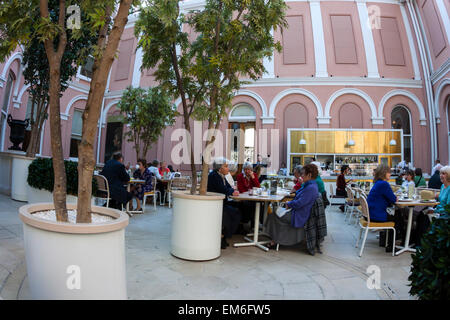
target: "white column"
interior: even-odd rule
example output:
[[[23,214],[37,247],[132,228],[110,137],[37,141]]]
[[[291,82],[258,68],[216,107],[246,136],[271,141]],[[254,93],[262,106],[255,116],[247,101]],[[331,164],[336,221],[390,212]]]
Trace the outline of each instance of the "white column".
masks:
[[[270,59],[266,57],[266,58],[263,59],[263,64],[267,72],[263,74],[262,78],[275,78],[274,67],[274,56],[272,51],[272,55]],[[272,27],[271,32],[272,38],[274,33]]]
[[[443,20],[444,27],[447,37],[447,43],[450,43],[450,19],[445,5],[443,0],[436,0],[436,3],[438,7],[438,11],[441,16],[442,22]]]
[[[142,48],[139,47],[136,52],[132,79],[132,87],[136,87],[135,88],[140,86],[141,72],[140,68],[142,67],[143,52]]]
[[[400,3],[400,8],[404,24],[405,27],[408,40],[409,47],[410,49],[414,72],[414,79],[417,80],[421,80],[421,78],[418,59],[416,49],[414,44],[414,40],[412,34],[411,26],[409,22],[404,3]]]
[[[311,14],[313,34],[314,43],[315,61],[316,73],[316,77],[328,77],[326,55],[326,50],[325,46],[323,26],[320,2],[319,0],[309,0]]]
[[[357,5],[362,32],[364,44],[368,74],[367,76],[370,78],[380,78],[379,74],[376,53],[374,41],[372,31],[372,27],[369,22],[370,22],[369,18],[368,11],[365,0],[357,0]]]

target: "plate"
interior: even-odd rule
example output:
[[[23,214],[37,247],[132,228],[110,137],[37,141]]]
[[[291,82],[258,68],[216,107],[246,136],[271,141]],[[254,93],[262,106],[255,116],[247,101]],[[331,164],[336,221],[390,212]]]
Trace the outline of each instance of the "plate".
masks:
[[[433,203],[437,201],[433,200],[422,200],[419,202],[426,203]]]
[[[402,202],[413,202],[413,199],[400,199],[397,201]]]

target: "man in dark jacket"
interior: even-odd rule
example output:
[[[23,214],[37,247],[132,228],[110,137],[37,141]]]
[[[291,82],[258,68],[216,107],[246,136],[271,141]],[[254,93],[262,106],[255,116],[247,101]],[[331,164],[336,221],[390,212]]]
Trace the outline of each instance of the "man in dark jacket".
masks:
[[[428,188],[436,189],[440,189],[442,184],[441,180],[440,179],[440,166],[438,170],[437,168],[434,173],[431,177],[429,181],[428,182]]]
[[[241,214],[238,208],[233,207],[227,199],[228,196],[236,196],[240,193],[230,186],[230,185],[225,178],[229,171],[226,159],[222,158],[217,158],[213,164],[213,169],[208,176],[208,180],[207,191],[224,194],[225,196],[223,207],[222,224],[222,229],[223,235],[221,244],[221,248],[225,249],[228,245],[226,238],[231,238],[238,227],[241,219]]]
[[[118,153],[114,153],[112,159],[106,162],[105,166],[100,174],[106,177],[109,185],[110,195],[113,200],[113,206],[117,209],[121,209],[121,206],[125,206],[132,198],[132,194],[128,192],[125,185],[127,184],[130,179],[130,177],[127,172],[123,163],[123,157],[121,153],[117,152]]]

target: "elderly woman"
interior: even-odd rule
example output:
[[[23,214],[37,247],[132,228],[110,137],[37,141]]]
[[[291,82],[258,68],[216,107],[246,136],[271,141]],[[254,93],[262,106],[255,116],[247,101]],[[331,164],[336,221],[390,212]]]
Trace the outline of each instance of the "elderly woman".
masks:
[[[300,189],[302,185],[303,179],[302,181],[301,175],[301,171],[302,167],[301,165],[297,165],[294,169],[294,182],[295,184],[292,190],[291,189],[291,193],[294,193]]]
[[[243,173],[239,173],[237,176],[237,187],[239,192],[242,193],[246,192],[250,189],[255,188],[253,187],[260,188],[260,183],[257,176],[253,171],[253,167],[251,163],[245,163],[243,167]]]
[[[294,200],[287,202],[285,207],[287,208],[293,209],[280,217],[276,214],[270,214],[267,218],[266,232],[272,237],[272,241],[268,246],[269,248],[274,247],[276,243],[284,245],[294,245],[302,241],[305,237],[304,226],[310,216],[311,210],[317,198],[320,197],[316,180],[318,174],[318,170],[316,166],[312,164],[308,164],[301,168],[300,174],[303,181],[302,188],[297,191]]]
[[[241,214],[238,208],[234,207],[228,199],[229,196],[236,196],[240,193],[234,189],[228,182],[225,177],[229,173],[228,160],[224,158],[216,158],[213,163],[213,169],[208,176],[208,180],[207,191],[224,194],[226,196],[223,205],[222,228],[222,237],[221,248],[225,250],[228,245],[226,239],[231,237],[237,229],[241,218]]]
[[[445,209],[446,205],[450,205],[450,166],[444,166],[439,170],[440,174],[440,178],[442,183],[438,197],[439,205],[436,206],[434,210],[435,213],[441,214],[445,213]]]

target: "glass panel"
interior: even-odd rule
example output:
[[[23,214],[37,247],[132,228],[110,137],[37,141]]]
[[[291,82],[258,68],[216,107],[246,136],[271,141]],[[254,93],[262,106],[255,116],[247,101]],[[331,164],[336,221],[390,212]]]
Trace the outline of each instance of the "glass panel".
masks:
[[[254,139],[255,129],[255,125],[253,124],[246,124],[245,127],[245,141],[244,143],[245,149],[244,153],[245,161],[248,161],[253,162],[254,156],[254,144],[255,140]]]
[[[391,116],[391,121],[392,121],[391,125],[393,129],[403,129],[404,134],[411,134],[410,123],[409,118],[409,114],[408,110],[404,107],[400,106],[398,106],[393,109]]]
[[[7,112],[9,102],[12,89],[13,81],[14,83],[14,78],[11,73],[8,76],[8,78],[5,89],[5,93],[3,102],[2,109],[5,112]]]
[[[371,154],[375,154],[379,153],[379,143],[378,138],[379,132],[377,131],[367,131],[369,132],[364,132],[364,153]]]
[[[252,106],[248,105],[241,105],[234,108],[231,114],[232,117],[255,117],[256,115],[254,110]]]
[[[123,122],[108,122],[107,125],[106,135],[105,152],[104,162],[105,162],[111,159],[113,153],[117,151],[121,151],[122,147],[122,145],[121,147],[122,142]]]
[[[74,110],[74,112],[72,122],[72,134],[81,136],[82,132],[82,111],[78,110]]]
[[[348,143],[349,137],[348,131],[335,131],[335,153],[349,153]]]
[[[81,67],[80,74],[86,77],[91,78],[92,78],[92,71],[94,62],[94,58],[89,56],[87,59],[85,64]]]
[[[349,146],[350,153],[356,154],[360,154],[364,153],[364,134],[367,132],[357,131],[350,131],[349,133],[349,137],[347,141],[347,144],[350,139],[352,139],[355,143],[355,145],[353,146]]]
[[[333,154],[335,150],[335,149],[334,142],[335,144],[334,136],[334,132],[330,131],[317,131],[316,134],[316,153],[328,153]]]
[[[401,133],[399,132],[393,132],[395,133],[390,132],[389,141],[390,142],[393,138],[396,142],[396,145],[394,146],[389,145],[389,153],[401,153]]]
[[[411,162],[411,137],[409,136],[404,136],[404,154],[404,158],[406,162],[406,163]]]

